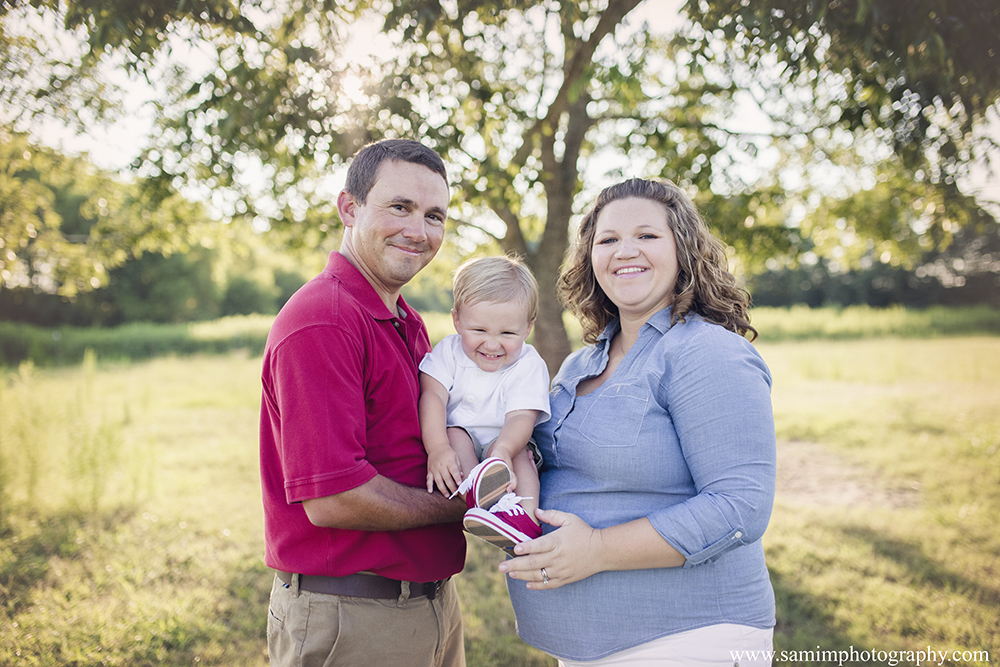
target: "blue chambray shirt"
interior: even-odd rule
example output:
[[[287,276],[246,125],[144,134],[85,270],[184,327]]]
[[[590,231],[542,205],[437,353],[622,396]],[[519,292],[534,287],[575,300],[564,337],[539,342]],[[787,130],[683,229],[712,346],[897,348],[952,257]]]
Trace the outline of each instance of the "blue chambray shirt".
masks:
[[[522,581],[507,579],[520,637],[530,644],[562,659],[595,660],[667,635],[719,623],[732,623],[765,629],[775,624],[774,596],[760,543],[772,510],[776,469],[775,432],[770,397],[771,377],[764,360],[746,339],[693,315],[671,327],[669,307],[652,316],[641,329],[637,341],[605,384],[587,396],[575,397],[579,380],[601,374],[608,361],[608,343],[619,328],[618,321],[610,323],[594,346],[585,347],[568,357],[553,382],[550,420],[536,427],[534,436],[546,462],[541,474],[540,507],[574,513],[593,527],[602,528],[646,517],[663,538],[687,558],[684,567],[600,573],[554,590],[530,592]]]

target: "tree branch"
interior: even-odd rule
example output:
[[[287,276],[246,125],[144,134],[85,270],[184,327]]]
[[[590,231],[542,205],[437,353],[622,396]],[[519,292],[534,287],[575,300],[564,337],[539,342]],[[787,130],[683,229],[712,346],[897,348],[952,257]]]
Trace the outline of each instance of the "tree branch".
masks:
[[[533,137],[540,133],[542,128],[556,124],[570,101],[570,93],[591,63],[597,47],[602,40],[618,26],[627,14],[639,4],[642,0],[612,0],[607,8],[602,14],[597,26],[587,39],[579,42],[580,46],[568,59],[563,68],[563,83],[545,116],[537,120],[523,133],[521,146],[510,162],[516,165],[524,165],[533,148]]]

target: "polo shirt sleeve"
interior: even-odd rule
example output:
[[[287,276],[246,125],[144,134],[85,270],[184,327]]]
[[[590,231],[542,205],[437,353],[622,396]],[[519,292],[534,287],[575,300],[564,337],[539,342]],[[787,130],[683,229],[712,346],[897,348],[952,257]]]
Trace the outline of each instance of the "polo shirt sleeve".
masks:
[[[455,335],[450,335],[441,340],[431,351],[425,355],[419,366],[419,370],[437,380],[450,392],[454,386],[457,369],[456,354],[461,353],[459,336]],[[456,349],[456,339],[458,339],[458,349]]]
[[[362,485],[376,476],[376,470],[366,459],[366,426],[364,344],[360,337],[351,335],[342,326],[314,325],[297,331],[284,340],[272,353],[274,399],[281,416],[281,429],[279,449],[285,484],[286,500],[291,503],[337,494]]]
[[[688,345],[673,358],[661,388],[697,493],[686,501],[654,513],[648,517],[656,530],[687,559],[684,567],[694,567],[714,561],[729,550],[758,541],[767,527],[774,499],[776,464],[774,420],[770,399],[770,374],[763,360],[748,342],[718,327],[708,326],[696,342]]]
[[[505,414],[517,410],[535,410],[540,412],[535,425],[546,422],[551,417],[549,397],[549,377],[546,364],[537,352],[532,349],[509,371],[503,385],[503,402]]]

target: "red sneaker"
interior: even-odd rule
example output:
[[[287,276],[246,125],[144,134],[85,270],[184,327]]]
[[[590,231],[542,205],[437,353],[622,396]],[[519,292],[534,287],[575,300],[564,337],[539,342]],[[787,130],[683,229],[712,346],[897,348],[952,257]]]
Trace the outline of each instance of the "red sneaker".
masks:
[[[506,488],[511,479],[511,472],[504,460],[497,457],[491,457],[484,460],[473,469],[459,487],[457,491],[458,494],[465,494],[468,509],[479,508],[488,510],[507,493]]]
[[[479,508],[471,508],[465,514],[463,523],[466,531],[511,554],[515,545],[541,536],[542,532],[541,527],[533,521],[519,503],[523,499],[512,493],[507,493],[489,511]]]

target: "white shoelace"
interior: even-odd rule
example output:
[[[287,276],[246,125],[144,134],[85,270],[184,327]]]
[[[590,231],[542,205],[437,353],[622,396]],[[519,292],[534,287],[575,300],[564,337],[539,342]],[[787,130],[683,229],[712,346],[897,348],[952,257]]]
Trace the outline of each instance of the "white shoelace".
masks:
[[[472,485],[474,477],[471,473],[458,487],[456,491],[452,493],[449,497],[449,499],[454,498],[455,496],[460,494],[464,496],[467,492],[471,490]]]
[[[488,460],[479,463],[472,470],[466,478],[461,482],[456,491],[449,496],[449,499],[453,498],[457,495],[461,494],[463,496],[471,490],[473,482],[481,468],[489,462]]]
[[[520,501],[533,498],[531,497],[522,497],[518,496],[513,492],[508,492],[492,507],[488,511],[495,514],[502,512],[508,512],[515,515],[520,514],[528,514],[519,503]]]

